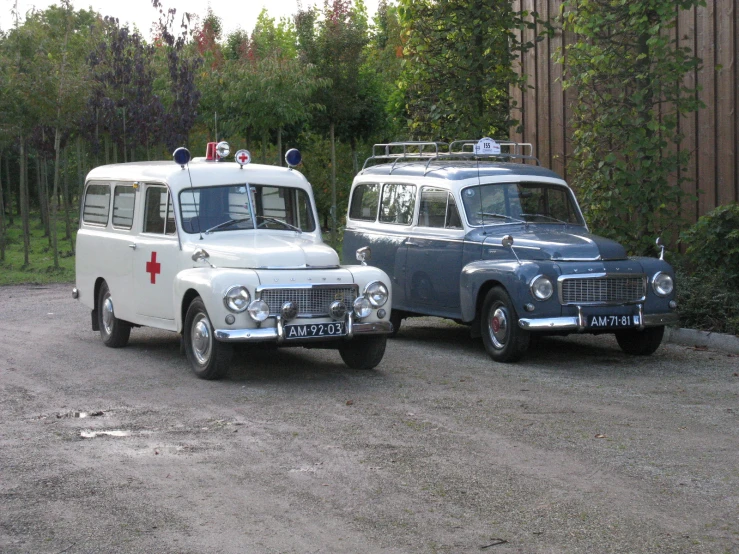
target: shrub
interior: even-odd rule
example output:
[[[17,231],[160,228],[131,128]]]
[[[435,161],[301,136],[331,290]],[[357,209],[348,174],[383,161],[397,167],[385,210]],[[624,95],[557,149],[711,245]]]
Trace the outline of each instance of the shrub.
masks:
[[[709,213],[699,218],[695,224],[681,234],[681,241],[686,247],[686,257],[689,268],[697,272],[705,269],[722,272],[726,279],[730,280],[739,288],[739,203],[736,202],[718,207]]]
[[[691,227],[681,234],[681,243],[686,246],[686,253],[676,265],[679,312],[682,326],[709,331],[739,335],[739,204],[734,203],[719,207],[702,217]]]

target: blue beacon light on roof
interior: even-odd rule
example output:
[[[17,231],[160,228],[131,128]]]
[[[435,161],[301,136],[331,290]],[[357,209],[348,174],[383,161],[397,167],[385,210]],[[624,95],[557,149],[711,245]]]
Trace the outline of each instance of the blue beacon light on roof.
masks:
[[[292,148],[287,151],[285,155],[285,160],[289,167],[294,167],[300,164],[302,158],[301,154],[298,149]]]
[[[186,164],[190,161],[191,155],[188,149],[184,147],[179,147],[174,151],[173,156],[174,162],[182,166],[183,170]]]

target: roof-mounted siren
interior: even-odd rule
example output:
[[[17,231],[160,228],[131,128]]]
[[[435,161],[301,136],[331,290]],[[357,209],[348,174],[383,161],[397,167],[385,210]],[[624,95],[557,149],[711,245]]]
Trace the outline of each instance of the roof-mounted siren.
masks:
[[[298,149],[292,148],[287,151],[285,155],[285,160],[289,168],[295,167],[301,163],[302,158],[301,154]]]
[[[215,142],[208,142],[206,149],[206,161],[220,161],[225,158],[230,154],[230,147],[228,143],[223,141],[217,143]]]
[[[188,149],[184,147],[180,147],[175,150],[173,154],[173,158],[174,162],[180,165],[183,170],[191,159],[191,155]]]

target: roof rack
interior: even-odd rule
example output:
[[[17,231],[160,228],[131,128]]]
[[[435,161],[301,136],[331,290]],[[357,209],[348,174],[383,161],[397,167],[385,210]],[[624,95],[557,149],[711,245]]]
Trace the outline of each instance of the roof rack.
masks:
[[[496,141],[501,148],[501,153],[490,155],[478,155],[474,153],[474,146],[480,141],[476,140],[457,140],[450,143],[440,142],[421,142],[417,141],[382,143],[373,145],[372,154],[363,164],[362,170],[363,172],[371,161],[374,165],[379,162],[392,160],[393,164],[390,170],[391,174],[398,161],[426,161],[427,170],[432,161],[441,160],[453,161],[475,159],[499,159],[507,161],[518,160],[522,163],[533,161],[537,165],[541,165],[539,160],[533,154],[533,147],[531,143],[521,143],[510,141],[506,139]]]

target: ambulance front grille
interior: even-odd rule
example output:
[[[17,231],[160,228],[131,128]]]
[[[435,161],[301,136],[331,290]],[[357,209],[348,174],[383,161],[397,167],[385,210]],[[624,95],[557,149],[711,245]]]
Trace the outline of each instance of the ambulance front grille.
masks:
[[[593,305],[604,304],[621,304],[641,302],[645,299],[646,291],[646,279],[644,275],[631,275],[627,276],[609,276],[593,278],[580,278],[560,277],[559,282],[559,294],[561,304]]]
[[[334,301],[341,300],[349,311],[358,295],[358,289],[356,285],[343,286],[325,285],[317,285],[309,287],[281,288],[266,288],[261,290],[260,297],[269,307],[270,316],[275,316],[279,314],[283,305],[290,300],[298,305],[298,317],[325,317],[329,315],[329,307]]]

